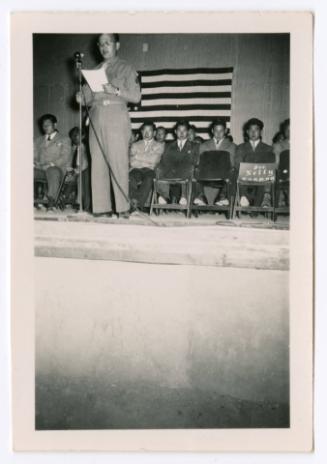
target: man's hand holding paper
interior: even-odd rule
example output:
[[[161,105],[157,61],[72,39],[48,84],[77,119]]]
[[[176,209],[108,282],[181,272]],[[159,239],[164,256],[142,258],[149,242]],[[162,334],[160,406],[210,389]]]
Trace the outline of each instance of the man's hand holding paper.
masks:
[[[82,70],[82,73],[93,93],[94,92],[102,92],[104,91],[104,87],[107,83],[108,85],[107,77],[105,71],[103,67],[101,67],[101,68],[93,70]]]

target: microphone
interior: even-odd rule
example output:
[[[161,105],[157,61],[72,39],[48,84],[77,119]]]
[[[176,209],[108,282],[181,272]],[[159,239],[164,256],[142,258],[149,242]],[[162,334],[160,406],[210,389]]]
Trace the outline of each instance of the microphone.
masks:
[[[82,62],[82,58],[84,57],[84,53],[82,53],[78,51],[77,50],[74,54],[74,59],[76,67],[77,68],[81,68]]]

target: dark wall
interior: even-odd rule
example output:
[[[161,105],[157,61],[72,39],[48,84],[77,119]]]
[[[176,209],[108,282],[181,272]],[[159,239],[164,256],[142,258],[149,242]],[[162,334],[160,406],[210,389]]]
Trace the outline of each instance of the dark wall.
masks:
[[[232,114],[231,131],[237,144],[242,141],[242,125],[249,117],[257,117],[263,120],[265,124],[264,140],[270,142],[281,121],[289,116],[289,36],[285,34],[123,34],[121,38],[121,56],[129,61],[139,70],[155,69],[169,67],[234,67]],[[76,90],[76,81],[74,77],[74,64],[72,58],[75,51],[85,52],[84,68],[92,68],[99,60],[96,48],[96,35],[84,34],[37,34],[34,39],[34,120],[47,111],[58,116],[60,130],[65,133],[78,122],[78,112],[73,97]],[[38,127],[35,122],[35,134],[38,134]],[[144,44],[148,44],[148,51],[144,51]]]

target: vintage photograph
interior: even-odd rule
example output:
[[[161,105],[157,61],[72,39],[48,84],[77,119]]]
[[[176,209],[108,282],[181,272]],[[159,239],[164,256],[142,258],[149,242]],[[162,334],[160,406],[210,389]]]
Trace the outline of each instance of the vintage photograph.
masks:
[[[166,428],[228,428],[289,427],[289,357],[288,234],[290,210],[290,109],[289,104],[290,34],[119,34],[114,31],[97,34],[33,34],[34,142],[34,209],[36,240],[36,347],[35,424],[36,430]]]
[[[309,451],[312,446],[312,83],[308,66],[312,59],[311,14],[255,13],[109,13],[43,13],[15,13],[12,18],[12,202],[13,414],[14,445],[16,450],[155,451]],[[20,77],[24,59],[24,86]]]

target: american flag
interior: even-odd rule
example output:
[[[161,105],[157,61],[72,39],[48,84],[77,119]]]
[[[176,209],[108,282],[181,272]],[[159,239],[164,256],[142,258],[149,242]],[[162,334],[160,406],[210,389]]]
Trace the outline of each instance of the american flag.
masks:
[[[228,128],[230,125],[232,93],[232,85],[233,68],[201,68],[179,69],[165,69],[139,72],[142,97],[139,105],[130,107],[130,114],[133,130],[138,130],[144,121],[153,121],[157,126],[164,126],[168,131],[168,139],[173,137],[172,130],[178,120],[186,120],[197,128],[197,134],[204,139],[209,139],[209,126],[214,119],[220,118],[225,120]]]

